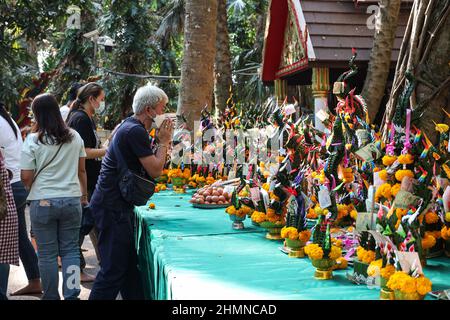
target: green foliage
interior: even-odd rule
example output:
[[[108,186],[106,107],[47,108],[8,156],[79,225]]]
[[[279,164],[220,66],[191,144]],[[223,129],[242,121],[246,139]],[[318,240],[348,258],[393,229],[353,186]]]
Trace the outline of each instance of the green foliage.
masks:
[[[45,72],[57,71],[50,84],[48,90],[56,95],[61,104],[66,103],[66,93],[72,82],[85,80],[90,76],[98,74],[102,75],[101,84],[105,86],[107,110],[102,120],[108,120],[107,126],[112,127],[130,111],[133,96],[136,88],[150,81],[154,82],[166,91],[169,97],[168,111],[175,112],[178,99],[179,79],[155,80],[133,77],[125,77],[105,72],[103,68],[115,71],[136,74],[155,74],[171,76],[179,76],[183,53],[184,0],[68,0],[2,0],[0,4],[0,80],[3,84],[0,88],[0,98],[11,106],[17,104],[21,90],[32,85],[32,77],[38,77],[37,52],[43,50],[48,53],[42,67]],[[228,24],[232,57],[232,69],[237,70],[260,65],[261,61],[265,18],[268,0],[252,1],[233,0],[228,2]],[[269,89],[263,86],[256,68],[233,75],[233,80],[238,108],[263,102],[269,94]],[[105,52],[103,47],[99,46],[96,53],[97,65],[94,65],[94,44],[82,35],[96,29],[100,30],[100,36],[108,36],[114,39],[116,45],[111,53]],[[69,15],[66,11],[70,5],[77,5],[81,10],[81,30],[66,30],[66,22]]]
[[[66,94],[73,82],[85,81],[94,70],[93,65],[94,43],[82,35],[93,30],[97,27],[95,17],[99,12],[99,8],[90,1],[82,1],[78,4],[81,10],[81,17],[80,21],[81,29],[66,29],[64,33],[55,33],[53,36],[53,46],[56,50],[57,54],[48,58],[43,68],[50,70],[58,70],[48,90],[55,94],[61,105],[67,102]],[[65,14],[65,21],[70,15]]]
[[[35,56],[30,55],[31,45],[37,38],[41,40],[46,39],[53,29],[54,24],[65,9],[64,1],[52,0],[43,1],[41,0],[5,0],[0,2],[0,84],[0,100],[4,101],[10,108],[17,112],[14,108],[18,101],[22,90],[32,84],[32,77],[38,77],[37,61]]]
[[[228,27],[230,39],[230,49],[232,57],[232,70],[239,70],[260,65],[262,60],[262,54],[265,25],[265,14],[267,10],[268,1],[264,0],[252,0],[248,1],[236,0],[228,1]],[[244,104],[260,104],[268,98],[270,94],[270,89],[262,84],[256,68],[250,70],[238,73],[233,76],[234,94],[237,106],[240,110]]]
[[[103,65],[108,69],[118,72],[133,74],[147,74],[150,70],[157,51],[153,44],[149,40],[148,35],[155,27],[157,21],[152,8],[154,8],[153,2],[135,0],[131,1],[117,0],[108,0],[104,2],[103,14],[100,19],[99,29],[101,34],[111,37],[114,41],[116,45],[111,54],[105,52],[103,56]],[[127,77],[105,73],[101,82],[105,89],[106,95],[106,103],[107,107],[104,127],[110,129],[131,111],[132,102],[133,96],[138,87],[143,85],[147,82],[145,79],[134,77]]]

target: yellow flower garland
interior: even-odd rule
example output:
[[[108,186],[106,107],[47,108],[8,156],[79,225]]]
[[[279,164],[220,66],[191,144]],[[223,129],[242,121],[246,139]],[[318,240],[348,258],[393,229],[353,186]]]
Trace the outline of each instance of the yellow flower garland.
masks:
[[[445,225],[441,230],[441,235],[444,240],[449,240],[450,238],[450,228],[447,228]]]
[[[438,216],[435,212],[430,211],[425,214],[425,222],[428,224],[433,224],[439,221],[439,217]]]
[[[430,280],[422,275],[417,278],[414,278],[402,271],[398,271],[391,275],[388,282],[387,281],[387,286],[392,290],[399,290],[405,293],[419,293],[420,295],[424,295],[432,290],[432,284]]]
[[[388,264],[385,268],[381,268],[380,273],[381,277],[383,277],[385,279],[389,279],[395,272],[395,267],[393,265]]]
[[[383,181],[387,181],[388,179],[388,174],[386,170],[385,169],[380,171],[379,172],[379,178],[383,180]]]
[[[252,221],[257,222],[255,223],[260,223],[266,221],[266,214],[263,213],[255,210],[251,216]]]
[[[328,256],[330,259],[335,260],[341,257],[342,253],[342,251],[339,247],[335,246],[333,246],[332,245],[331,250]]]
[[[306,218],[310,219],[314,219],[318,218],[318,216],[314,209],[314,207],[313,209],[312,207],[308,209],[308,214],[307,212]]]
[[[371,262],[375,260],[375,252],[371,250],[366,250],[362,247],[360,245],[357,249],[357,256],[359,261],[370,264]]]
[[[380,275],[380,271],[382,267],[382,259],[378,259],[371,262],[367,270],[367,274],[372,277],[377,277]]]
[[[398,170],[395,174],[395,178],[399,181],[401,182],[403,179],[403,178],[407,176],[411,178],[414,178],[414,173],[410,170]]]
[[[391,185],[388,183],[384,183],[377,188],[375,195],[375,200],[378,201],[382,197],[388,200],[390,200],[392,197]]]
[[[427,231],[422,239],[422,248],[425,250],[433,247],[436,243],[436,238],[431,235]]]
[[[309,257],[311,259],[315,260],[322,259],[323,255],[323,251],[321,247],[317,244],[313,244],[315,243],[311,244],[310,244],[304,247],[304,251]]]
[[[291,240],[298,240],[299,234],[296,228],[294,227],[283,227],[281,231],[281,237],[284,238],[288,238]]]
[[[348,265],[348,261],[343,257],[338,257],[340,258],[336,259],[336,263],[333,267],[333,269],[346,269]]]
[[[397,159],[397,157],[395,156],[384,155],[382,159],[383,165],[388,166],[392,165]]]
[[[309,240],[311,236],[311,232],[308,230],[303,230],[305,231],[301,231],[298,235],[299,240],[303,242],[304,243],[305,243]]]
[[[405,155],[400,155],[398,158],[399,163],[402,164],[410,164],[414,163],[414,157],[410,154],[403,154]]]
[[[397,183],[391,187],[391,193],[394,198],[400,190],[401,188],[401,184],[399,183]]]

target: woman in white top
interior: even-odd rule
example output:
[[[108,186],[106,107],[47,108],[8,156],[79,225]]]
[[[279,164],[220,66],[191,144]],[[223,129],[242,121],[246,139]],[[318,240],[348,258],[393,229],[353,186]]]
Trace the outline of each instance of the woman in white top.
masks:
[[[81,204],[87,205],[85,159],[86,155],[83,141],[77,132],[67,127],[62,119],[56,99],[50,94],[41,94],[34,98],[31,106],[36,122],[23,144],[21,162],[21,178],[24,184],[30,191],[28,198],[31,202],[30,215],[33,232],[36,238],[38,249],[39,267],[44,294],[42,299],[60,299],[58,291],[58,270],[57,257],[60,256],[62,261],[63,287],[63,294],[65,299],[77,299],[80,292],[79,282],[80,276],[80,260],[78,244],[81,219]]]
[[[11,176],[11,185],[13,193],[15,205],[17,209],[19,232],[19,254],[28,279],[28,285],[10,295],[17,295],[36,294],[42,292],[37,256],[28,236],[25,215],[26,201],[28,193],[20,179],[20,160],[22,145],[23,142],[20,129],[8,113],[4,104],[0,103],[0,147],[5,159],[6,167]]]

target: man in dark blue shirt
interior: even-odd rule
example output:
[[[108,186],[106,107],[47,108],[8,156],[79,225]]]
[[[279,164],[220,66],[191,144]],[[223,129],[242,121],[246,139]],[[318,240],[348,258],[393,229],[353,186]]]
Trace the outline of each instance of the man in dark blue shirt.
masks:
[[[118,161],[110,146],[102,162],[100,173],[95,190],[90,203],[96,226],[99,231],[98,245],[101,261],[101,268],[94,283],[89,300],[114,300],[120,292],[123,299],[144,299],[141,279],[137,267],[137,257],[134,242],[134,216],[133,205],[125,201],[121,195],[118,183],[119,179]],[[127,118],[114,133],[119,149],[129,169],[135,173],[144,177],[155,179],[162,173],[172,136],[173,125],[170,119],[164,120],[159,128],[157,137],[160,143],[157,150],[153,150],[150,141],[148,132],[155,117],[162,114],[168,101],[167,95],[159,88],[147,85],[138,89],[133,100],[133,106],[134,116]]]

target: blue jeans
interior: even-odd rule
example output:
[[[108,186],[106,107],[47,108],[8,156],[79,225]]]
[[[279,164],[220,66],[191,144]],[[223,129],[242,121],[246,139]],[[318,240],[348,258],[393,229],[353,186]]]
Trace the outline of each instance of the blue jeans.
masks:
[[[10,265],[5,263],[0,263],[0,300],[7,300],[7,293],[8,281],[9,277]]]
[[[19,230],[19,254],[25,271],[27,276],[28,280],[39,279],[40,277],[38,265],[38,259],[35,251],[32,245],[28,236],[25,217],[26,197],[27,199],[28,193],[20,180],[19,182],[11,184],[15,203],[17,209]]]
[[[63,285],[63,295],[65,299],[78,299],[80,292],[80,269],[79,234],[81,219],[81,206],[79,197],[65,197],[31,201],[30,215],[33,232],[35,236],[38,248],[39,258],[39,267],[44,294],[42,299],[47,300],[60,300],[58,289],[59,281],[58,271],[57,256],[61,257],[62,263]]]

